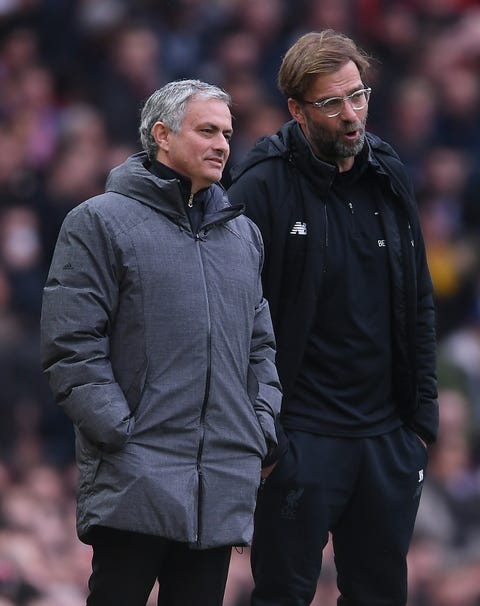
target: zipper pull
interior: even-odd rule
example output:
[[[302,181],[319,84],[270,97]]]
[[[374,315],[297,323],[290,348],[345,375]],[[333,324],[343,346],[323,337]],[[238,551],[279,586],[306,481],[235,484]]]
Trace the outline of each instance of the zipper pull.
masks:
[[[193,199],[194,195],[191,193],[190,195],[187,203],[189,208],[192,208],[193,206]]]
[[[350,211],[350,214],[354,215],[354,211],[353,204],[351,202],[347,202],[347,205]]]

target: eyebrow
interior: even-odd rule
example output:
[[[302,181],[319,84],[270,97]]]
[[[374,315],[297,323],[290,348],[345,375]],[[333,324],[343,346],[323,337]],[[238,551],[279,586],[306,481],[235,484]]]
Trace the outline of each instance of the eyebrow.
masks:
[[[213,123],[209,122],[202,122],[197,124],[194,128],[197,130],[208,129],[218,132],[223,132],[221,133],[225,136],[232,136],[233,132],[233,128],[230,128],[222,129],[217,125]]]

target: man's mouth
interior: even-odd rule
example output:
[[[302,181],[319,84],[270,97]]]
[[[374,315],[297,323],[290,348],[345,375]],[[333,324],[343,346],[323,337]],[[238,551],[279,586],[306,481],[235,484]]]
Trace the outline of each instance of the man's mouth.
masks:
[[[362,131],[361,130],[361,125],[357,123],[352,123],[350,124],[345,126],[344,130],[342,134],[346,139],[351,140],[357,139],[360,135]]]
[[[222,158],[214,157],[207,158],[207,162],[208,161],[218,166],[219,167],[223,167],[224,163]]]

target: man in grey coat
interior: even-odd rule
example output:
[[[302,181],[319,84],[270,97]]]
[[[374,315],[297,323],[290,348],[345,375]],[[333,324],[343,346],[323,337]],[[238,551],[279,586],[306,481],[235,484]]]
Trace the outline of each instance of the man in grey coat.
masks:
[[[228,157],[232,126],[229,95],[219,88],[196,80],[180,80],[166,85],[152,94],[142,110],[140,132],[144,152],[133,155],[110,173],[104,194],[83,202],[68,214],[61,229],[44,292],[41,326],[43,366],[56,399],[74,424],[79,473],[77,527],[80,539],[93,547],[92,573],[89,582],[88,606],[145,606],[157,578],[160,586],[158,604],[172,606],[221,606],[232,546],[250,544],[257,491],[267,455],[277,444],[274,423],[280,409],[281,393],[274,361],[275,346],[269,310],[261,288],[263,244],[257,227],[243,215],[243,206],[231,206],[218,182]]]

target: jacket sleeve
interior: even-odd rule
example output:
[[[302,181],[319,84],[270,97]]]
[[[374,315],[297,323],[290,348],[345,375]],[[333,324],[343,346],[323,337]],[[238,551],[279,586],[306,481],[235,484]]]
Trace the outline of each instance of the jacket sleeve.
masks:
[[[279,239],[272,240],[271,234],[275,228],[277,233],[286,233],[285,229],[275,227],[279,221],[283,221],[286,214],[283,209],[279,207],[288,196],[272,193],[272,183],[282,189],[282,180],[268,179],[267,185],[263,170],[253,167],[232,183],[228,191],[229,200],[235,204],[243,204],[245,208],[245,213],[255,224],[260,232],[260,236],[262,256],[262,283],[265,296],[268,300],[268,307],[269,319],[275,323],[278,317],[279,291],[281,282],[278,278],[278,273],[271,267],[270,259],[275,259],[275,266],[282,266],[283,258],[284,242]],[[269,450],[263,462],[264,467],[271,465],[281,457],[288,447],[288,439],[283,428],[279,412],[277,412],[275,419],[275,426],[276,442],[266,439],[269,443]],[[275,343],[272,335],[272,346],[275,347]],[[278,406],[281,407],[281,397]],[[276,200],[276,205],[272,203]],[[285,194],[284,187],[282,191]]]
[[[411,180],[397,154],[387,145],[387,155],[391,161],[385,162],[382,154],[378,154],[377,158],[393,179],[395,188],[407,205],[409,218],[410,237],[414,252],[415,280],[410,281],[415,283],[415,297],[416,305],[411,354],[416,363],[414,368],[416,389],[414,409],[408,420],[409,426],[423,439],[428,443],[434,442],[437,436],[439,420],[436,367],[436,345],[435,316],[433,286],[428,266],[425,245],[421,228],[413,185]]]
[[[416,405],[410,423],[411,428],[423,439],[429,444],[436,440],[439,422],[439,415],[436,368],[437,354],[435,310],[434,303],[433,285],[428,266],[426,250],[419,217],[413,184],[400,161],[401,175],[398,179],[406,191],[406,200],[409,210],[411,237],[413,244],[416,281],[416,307],[414,333],[415,382],[417,387],[416,396]]]
[[[122,447],[133,429],[133,419],[123,393],[115,379],[109,357],[109,334],[113,325],[118,298],[119,282],[111,239],[100,216],[86,203],[80,205],[67,216],[60,231],[43,295],[41,322],[41,361],[55,399],[82,434],[97,447],[112,451]]]
[[[231,185],[228,191],[228,197],[231,203],[244,205],[246,216],[250,218],[260,230],[263,247],[265,252],[262,270],[262,279],[264,294],[267,299],[274,326],[276,322],[278,299],[279,284],[278,276],[271,264],[271,259],[275,259],[276,266],[281,266],[283,255],[282,251],[283,243],[277,239],[273,240],[271,236],[278,221],[282,219],[283,212],[274,206],[272,202],[271,186],[265,183],[264,176],[258,173],[258,169],[255,167],[245,173]],[[276,229],[277,235],[282,229]]]
[[[261,254],[261,261],[257,280],[258,298],[259,303],[256,307],[250,349],[248,380],[248,391],[261,426],[268,446],[267,456],[264,462],[264,466],[271,463],[278,457],[279,443],[283,446],[283,435],[278,418],[280,413],[282,397],[282,391],[275,363],[276,345],[268,302],[263,296],[261,282],[261,268],[263,261],[263,247],[258,229],[255,228]]]
[[[413,429],[428,443],[434,442],[437,436],[439,420],[436,367],[436,338],[433,287],[427,263],[425,247],[419,223],[416,227],[417,236],[415,243],[417,274],[417,301],[415,354],[417,375],[416,380],[418,388],[417,393],[417,407],[413,419]]]
[[[272,175],[272,179],[267,179],[260,166],[254,167],[242,174],[240,178],[232,183],[228,190],[228,197],[231,203],[236,204],[243,204],[245,207],[245,215],[252,219],[260,230],[262,239],[263,246],[266,252],[265,257],[268,262],[270,248],[272,244],[271,237],[272,227],[283,213],[281,206],[283,202],[283,196],[276,196],[275,185],[280,186],[280,183],[276,183]],[[265,273],[265,265],[261,270]],[[276,204],[271,203],[276,200]]]

